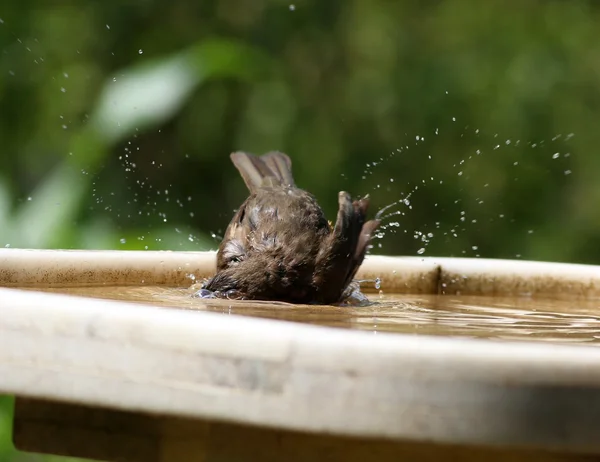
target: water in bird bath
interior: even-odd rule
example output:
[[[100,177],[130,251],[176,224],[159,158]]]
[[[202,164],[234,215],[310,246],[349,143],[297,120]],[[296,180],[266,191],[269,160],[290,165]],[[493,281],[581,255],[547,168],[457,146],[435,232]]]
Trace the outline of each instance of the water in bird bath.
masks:
[[[334,327],[369,331],[373,333],[394,333],[485,338],[509,340],[524,340],[578,344],[600,344],[600,300],[560,298],[540,298],[508,296],[440,295],[378,295],[370,294],[371,304],[367,306],[355,307],[293,305],[282,303],[198,299],[193,297],[194,289],[159,286],[128,287],[124,286],[104,286],[100,287],[68,287],[40,289],[50,292],[155,305],[167,308],[217,312],[226,315],[239,315]]]

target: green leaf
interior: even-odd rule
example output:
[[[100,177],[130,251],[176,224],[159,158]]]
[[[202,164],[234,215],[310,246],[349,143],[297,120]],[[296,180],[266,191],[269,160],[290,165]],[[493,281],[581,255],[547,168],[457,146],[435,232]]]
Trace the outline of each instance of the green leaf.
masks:
[[[63,163],[46,177],[45,181],[38,186],[32,193],[32,200],[24,203],[17,212],[13,220],[15,230],[13,238],[15,242],[10,245],[16,247],[45,248],[52,247],[52,243],[56,241],[58,237],[62,235],[65,229],[72,227],[79,209],[87,184],[85,175],[74,171],[68,164]]]
[[[13,234],[12,229],[12,224],[10,218],[10,197],[7,184],[0,178],[0,243],[2,246],[7,244],[12,245],[11,239]]]
[[[203,42],[183,52],[171,57],[149,61],[120,72],[106,83],[102,92],[96,109],[90,122],[97,133],[102,135],[106,142],[115,143],[135,131],[158,125],[166,121],[176,113],[199,84],[212,77],[234,77],[247,78],[264,68],[265,60],[259,53],[244,45],[225,40],[216,39]]]

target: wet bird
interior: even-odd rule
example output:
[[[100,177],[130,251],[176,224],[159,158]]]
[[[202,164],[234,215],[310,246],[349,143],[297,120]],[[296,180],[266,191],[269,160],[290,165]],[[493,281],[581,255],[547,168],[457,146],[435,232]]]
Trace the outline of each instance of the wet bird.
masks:
[[[297,187],[293,178],[290,158],[285,153],[271,152],[259,157],[245,152],[235,152],[230,156],[250,192],[249,196],[237,211],[227,228],[217,254],[217,273],[203,285],[198,294],[202,297],[246,299],[311,304],[333,304],[343,301],[352,291],[352,281],[366,254],[371,236],[379,224],[379,219],[365,221],[369,202],[368,196],[353,202],[348,192],[340,192],[338,198],[339,208],[335,225],[329,223],[313,195]]]

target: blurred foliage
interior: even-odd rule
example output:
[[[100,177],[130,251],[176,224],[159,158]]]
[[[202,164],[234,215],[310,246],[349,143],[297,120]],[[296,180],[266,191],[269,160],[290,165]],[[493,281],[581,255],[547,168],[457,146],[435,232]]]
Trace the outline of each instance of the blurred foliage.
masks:
[[[0,8],[0,141],[0,245],[37,248],[143,249],[200,250],[217,247],[219,234],[247,193],[227,154],[238,149],[259,153],[275,149],[291,154],[297,183],[315,194],[331,218],[335,215],[337,190],[370,195],[375,209],[398,201],[373,251],[388,254],[498,257],[593,263],[600,262],[600,214],[596,208],[600,194],[597,120],[600,115],[600,4],[588,1],[525,1],[515,4],[458,0],[411,2],[352,0],[335,2],[258,0],[79,2],[72,0],[57,2],[5,0]],[[9,412],[0,406],[0,435],[6,435]],[[0,442],[0,460],[25,460],[11,452]]]

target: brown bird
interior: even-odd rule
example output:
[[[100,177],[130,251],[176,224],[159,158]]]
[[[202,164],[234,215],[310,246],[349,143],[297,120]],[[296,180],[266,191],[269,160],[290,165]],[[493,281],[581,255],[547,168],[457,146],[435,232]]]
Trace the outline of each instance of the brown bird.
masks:
[[[245,152],[235,152],[230,156],[251,194],[235,214],[226,231],[217,253],[217,271],[214,277],[207,281],[197,295],[204,298],[235,298],[313,304],[333,304],[344,300],[351,291],[351,283],[365,256],[371,236],[379,224],[379,219],[365,221],[369,202],[368,197],[353,201],[348,193],[340,192],[338,197],[339,209],[335,226],[331,226],[313,195],[295,186],[291,170],[291,161],[287,155],[279,152],[271,152],[259,157]]]

